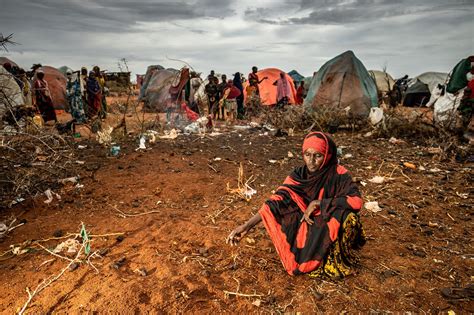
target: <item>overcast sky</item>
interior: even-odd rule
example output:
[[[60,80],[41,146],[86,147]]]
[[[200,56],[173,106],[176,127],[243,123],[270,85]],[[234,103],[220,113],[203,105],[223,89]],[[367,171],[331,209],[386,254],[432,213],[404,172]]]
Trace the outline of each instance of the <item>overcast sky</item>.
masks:
[[[288,71],[295,69],[305,76],[309,76],[328,60],[347,50],[352,50],[368,69],[386,69],[396,78],[406,73],[412,76],[428,71],[449,72],[461,58],[474,54],[474,0],[402,0],[240,0],[236,1],[210,0],[0,0],[0,32],[7,35],[14,32],[14,39],[19,45],[9,46],[9,52],[0,52],[25,68],[37,63],[59,67],[63,65],[76,69],[98,65],[103,69],[118,71],[117,63],[122,57],[128,60],[129,69],[134,73],[145,73],[147,65],[158,64],[168,67],[180,68],[183,64],[169,59],[183,59],[199,72],[207,73],[212,69],[220,73],[249,72],[252,65],[256,65],[260,68],[275,67]]]

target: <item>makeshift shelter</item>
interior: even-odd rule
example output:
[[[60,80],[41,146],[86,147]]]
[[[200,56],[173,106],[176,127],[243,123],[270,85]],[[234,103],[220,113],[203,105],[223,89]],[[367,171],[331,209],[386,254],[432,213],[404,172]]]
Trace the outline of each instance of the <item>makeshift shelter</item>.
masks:
[[[2,67],[5,63],[9,63],[13,66],[17,66],[18,68],[18,64],[17,64],[13,61],[6,57],[0,57],[0,65],[2,65]]]
[[[68,71],[73,72],[72,68],[71,68],[67,66],[63,66],[59,68],[58,67],[59,72],[61,72],[65,77]]]
[[[256,72],[260,80],[265,77],[269,78],[259,83],[259,89],[261,105],[275,105],[277,102],[277,87],[273,83],[280,78],[280,73],[284,72],[287,79],[291,89],[291,96],[288,104],[296,104],[296,91],[292,77],[281,70],[274,68],[267,68]],[[246,91],[249,84],[247,80],[243,85],[244,91],[244,98],[246,103],[247,94]]]
[[[395,83],[394,79],[391,75],[384,71],[374,70],[369,70],[368,72],[375,82],[379,96],[392,90]]]
[[[51,96],[54,107],[57,110],[64,110],[68,108],[68,104],[66,96],[66,86],[67,80],[65,76],[57,69],[53,67],[49,66],[40,67],[42,68],[45,74],[44,79],[47,81],[49,89],[51,93]]]
[[[470,56],[469,58],[463,59],[455,66],[451,72],[450,78],[448,84],[447,82],[446,91],[449,93],[455,93],[461,89],[465,88],[468,82],[466,77],[467,73],[471,70],[472,64],[474,61],[474,56]]]
[[[368,117],[371,107],[378,107],[377,88],[375,83],[360,60],[356,57],[352,51],[346,51],[325,63],[313,78],[309,87],[307,97],[305,98],[304,105],[307,109],[315,109],[320,106],[329,107],[336,109],[344,109],[348,110],[348,115],[352,117]]]
[[[293,80],[294,83],[296,87],[300,85],[298,84],[302,81],[304,81],[305,77],[299,73],[295,70],[291,70],[288,74]]]
[[[175,85],[179,82],[180,71],[172,69],[155,69],[148,80],[147,84],[142,86],[142,89],[145,88],[142,98],[144,102],[144,110],[163,112],[166,110],[168,104],[171,100],[170,90],[171,86]]]
[[[428,103],[431,96],[431,91],[435,89],[439,85],[437,84],[444,85],[446,82],[448,75],[447,73],[435,72],[426,72],[412,79],[409,83],[403,101],[403,106],[419,106],[424,105]]]
[[[14,78],[4,67],[0,65],[0,120],[7,108],[7,106],[16,107],[14,106],[19,106],[24,104],[24,100],[19,86],[16,82]]]
[[[160,65],[151,65],[147,67],[147,70],[141,86],[139,98],[140,102],[141,101],[145,95],[146,90],[151,79],[155,72],[159,71],[160,70],[164,70],[164,67]]]

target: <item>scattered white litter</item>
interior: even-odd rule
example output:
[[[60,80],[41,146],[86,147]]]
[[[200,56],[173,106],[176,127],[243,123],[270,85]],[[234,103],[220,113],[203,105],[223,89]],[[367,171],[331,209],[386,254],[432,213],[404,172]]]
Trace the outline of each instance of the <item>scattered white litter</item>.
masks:
[[[377,201],[372,201],[374,202],[366,202],[364,205],[365,209],[366,209],[375,213],[378,212],[382,211],[382,210],[379,206]]]
[[[294,156],[294,154],[290,151],[288,151],[288,158],[293,158]]]
[[[369,182],[377,184],[381,184],[385,181],[385,177],[383,176],[374,176],[373,178],[368,180]]]
[[[159,136],[160,139],[170,139],[172,140],[177,138],[178,137],[178,133],[176,129],[172,129],[169,131],[165,131],[165,135]]]
[[[272,164],[278,163],[277,162],[277,160],[274,160],[272,159],[267,161]]]
[[[244,194],[246,200],[250,200],[252,196],[256,194],[257,192],[256,190],[247,185],[246,185],[245,189]]]
[[[63,184],[65,184],[69,182],[74,184],[78,182],[79,178],[79,176],[74,176],[76,177],[70,177],[58,180],[58,183]]]
[[[145,144],[146,140],[144,136],[142,135],[140,138],[139,142],[139,146],[136,150],[136,151],[139,150],[145,150],[146,148]]]
[[[407,143],[403,140],[397,139],[395,137],[391,137],[389,140],[390,143],[395,144],[402,144]]]
[[[55,253],[59,253],[64,251],[65,249],[66,251],[66,253],[76,253],[79,249],[81,245],[78,240],[72,239],[66,239],[68,240],[64,241],[56,246],[56,248],[52,251]]]
[[[58,194],[54,192],[50,189],[48,189],[44,192],[45,196],[46,194],[47,200],[44,201],[44,203],[48,204],[52,202],[55,196],[58,200],[61,200],[61,196]]]

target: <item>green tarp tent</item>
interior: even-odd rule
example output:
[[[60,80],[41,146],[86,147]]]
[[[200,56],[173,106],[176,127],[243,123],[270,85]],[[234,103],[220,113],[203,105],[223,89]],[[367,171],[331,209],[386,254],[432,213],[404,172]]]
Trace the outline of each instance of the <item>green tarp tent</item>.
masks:
[[[325,63],[318,71],[316,75],[312,80],[308,89],[308,93],[305,99],[304,104],[307,109],[314,109],[320,106],[332,107],[335,109],[345,109],[349,107],[348,113],[350,117],[368,117],[371,107],[378,107],[377,87],[374,81],[360,60],[356,57],[352,51],[346,51]]]
[[[299,82],[303,81],[305,78],[304,76],[299,73],[295,70],[291,70],[291,71],[287,73],[293,80],[293,83],[294,81],[295,85],[299,85]]]
[[[454,68],[451,73],[451,76],[446,88],[446,91],[453,94],[467,86],[468,81],[467,80],[466,75],[471,69],[471,63],[469,59],[470,58],[466,58],[461,60]]]

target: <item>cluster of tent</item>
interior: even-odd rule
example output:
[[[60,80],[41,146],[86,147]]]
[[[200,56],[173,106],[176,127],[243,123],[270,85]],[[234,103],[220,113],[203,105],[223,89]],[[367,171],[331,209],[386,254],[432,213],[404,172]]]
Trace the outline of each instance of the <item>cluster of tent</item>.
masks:
[[[367,117],[372,107],[378,106],[377,89],[376,83],[362,63],[350,50],[326,62],[312,78],[306,78],[294,70],[285,75],[291,87],[291,96],[288,104],[296,104],[296,89],[295,85],[302,81],[308,82],[307,86],[308,92],[303,105],[313,110],[319,106],[329,106],[347,110],[349,114],[358,117]],[[161,66],[149,66],[143,80],[140,92],[140,100],[144,102],[146,108],[150,110],[162,111],[166,108],[169,97],[169,89],[177,83],[181,71],[174,69],[165,69]],[[259,78],[268,77],[259,86],[261,104],[264,106],[276,104],[277,87],[273,84],[279,77],[282,70],[274,68],[266,68],[257,72]],[[207,79],[191,78],[190,93],[194,101],[206,103],[204,87],[208,83]],[[244,96],[246,97],[246,87],[249,83],[244,81]],[[379,83],[383,86],[383,82]]]
[[[360,118],[368,117],[372,108],[378,107],[382,96],[389,94],[396,89],[396,80],[384,71],[368,70],[352,51],[347,51],[327,61],[312,77],[304,77],[295,70],[288,72],[286,77],[292,88],[289,104],[296,104],[296,91],[295,86],[304,80],[306,91],[303,105],[309,111],[324,107],[333,110],[345,111],[349,117]],[[148,67],[145,75],[140,81],[140,89],[139,100],[144,102],[144,109],[150,111],[165,111],[171,100],[176,99],[176,89],[180,88],[189,104],[198,103],[199,108],[206,108],[207,98],[205,92],[205,86],[208,81],[192,74],[186,67],[180,70],[154,65]],[[451,112],[460,104],[460,96],[456,93],[467,85],[466,73],[470,71],[471,65],[469,59],[462,59],[450,73],[428,72],[419,75],[409,80],[402,99],[402,104],[406,106],[428,105],[435,106],[435,118],[442,116],[436,114],[437,111]],[[66,93],[66,81],[65,72],[70,69],[65,66],[58,69],[48,66],[43,66],[45,78],[49,85],[52,95],[53,102],[56,109],[63,109],[67,108]],[[257,74],[260,78],[269,77],[259,85],[261,103],[264,106],[276,104],[277,87],[273,84],[279,77],[281,70],[274,68],[261,69]],[[21,92],[14,80],[1,66],[0,73],[1,86],[8,87],[8,92],[15,104],[21,104]],[[0,56],[0,66],[6,62],[15,65],[12,61]],[[244,82],[244,95],[247,86],[248,82]],[[188,75],[183,75],[183,71],[187,71]]]
[[[66,97],[66,86],[67,80],[64,73],[58,69],[50,66],[41,66],[45,74],[45,79],[48,83],[54,107],[57,110],[64,110],[68,108],[68,105]],[[0,87],[2,90],[4,96],[10,104],[14,106],[27,105],[26,100],[19,86],[14,78],[3,66],[6,62],[13,66],[19,66],[14,62],[5,57],[0,57]],[[3,113],[4,109],[4,104],[0,104],[2,108],[0,108],[0,113]]]

